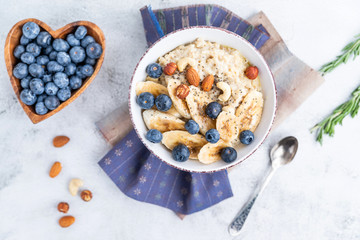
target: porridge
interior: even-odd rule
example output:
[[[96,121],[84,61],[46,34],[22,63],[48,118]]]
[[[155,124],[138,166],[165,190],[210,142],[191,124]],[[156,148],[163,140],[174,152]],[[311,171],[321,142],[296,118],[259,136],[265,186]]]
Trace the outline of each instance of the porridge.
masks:
[[[137,102],[143,110],[143,119],[149,131],[146,135],[146,139],[154,143],[161,143],[171,151],[175,161],[185,161],[189,159],[195,159],[205,164],[209,164],[222,159],[226,162],[236,161],[237,153],[234,147],[240,144],[249,145],[253,140],[255,131],[260,121],[264,102],[257,67],[251,65],[248,61],[238,50],[199,38],[192,42],[179,46],[158,59],[157,63],[150,64],[146,70],[148,75],[144,82],[137,83],[136,88]]]

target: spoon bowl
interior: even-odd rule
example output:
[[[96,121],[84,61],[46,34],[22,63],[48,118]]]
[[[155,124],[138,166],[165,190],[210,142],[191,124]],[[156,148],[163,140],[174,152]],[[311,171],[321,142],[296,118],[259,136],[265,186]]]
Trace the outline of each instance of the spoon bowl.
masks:
[[[290,136],[283,139],[276,144],[272,149],[270,153],[270,157],[272,165],[273,168],[277,168],[288,163],[292,161],[297,151],[298,147],[298,142],[296,138],[292,136]]]

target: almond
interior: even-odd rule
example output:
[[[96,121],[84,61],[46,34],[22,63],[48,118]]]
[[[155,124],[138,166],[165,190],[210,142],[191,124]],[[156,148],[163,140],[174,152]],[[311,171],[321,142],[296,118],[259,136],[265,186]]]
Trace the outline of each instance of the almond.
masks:
[[[200,80],[200,78],[196,70],[192,67],[190,67],[186,72],[186,78],[188,82],[192,85],[197,86],[195,87],[199,86]]]
[[[184,99],[189,95],[190,91],[189,87],[188,86],[184,84],[181,84],[177,87],[176,92],[176,96],[180,99]]]
[[[69,142],[70,139],[66,136],[58,136],[54,138],[53,141],[53,145],[56,147],[61,147],[65,145],[65,144]]]
[[[177,68],[177,67],[176,63],[172,62],[169,63],[165,66],[163,72],[165,73],[163,74],[169,75],[170,75],[170,76],[174,74]]]
[[[245,74],[248,79],[253,80],[257,78],[259,70],[258,69],[256,66],[250,66],[245,70]]]
[[[210,91],[214,82],[214,76],[212,75],[208,75],[203,81],[201,86],[203,90],[203,91],[207,92]]]
[[[55,162],[52,166],[50,170],[49,175],[52,178],[54,178],[61,172],[62,168],[61,163],[59,162]]]
[[[75,218],[72,216],[65,216],[59,219],[59,225],[64,228],[71,226],[75,221]]]

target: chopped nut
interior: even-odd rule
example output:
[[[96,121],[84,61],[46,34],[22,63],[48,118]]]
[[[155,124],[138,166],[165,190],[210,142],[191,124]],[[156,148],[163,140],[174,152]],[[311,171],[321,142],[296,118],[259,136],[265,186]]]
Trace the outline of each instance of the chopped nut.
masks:
[[[168,63],[164,68],[164,74],[169,75],[173,75],[175,72],[177,68],[177,67],[176,63],[172,62]]]
[[[49,175],[52,178],[54,178],[61,172],[62,168],[61,163],[57,161],[58,162],[55,162],[52,166],[50,170]]]
[[[85,190],[81,192],[81,196],[82,200],[86,201],[87,202],[91,200],[92,199],[92,195],[91,191],[87,190]]]
[[[190,91],[189,87],[188,86],[184,84],[181,84],[177,87],[176,92],[176,96],[180,99],[184,99],[189,95]]]
[[[72,179],[69,184],[69,190],[71,194],[71,195],[75,196],[77,194],[79,187],[83,186],[83,181],[80,179]]]
[[[207,92],[210,91],[213,85],[214,81],[214,77],[213,75],[209,75],[206,77],[205,78],[202,83],[201,86],[203,90],[203,91]]]
[[[64,228],[71,226],[75,221],[75,218],[72,216],[65,216],[59,219],[59,225]]]
[[[54,146],[59,148],[60,147],[64,146],[66,144],[70,141],[70,138],[66,136],[58,136],[53,139],[53,144]]]
[[[57,207],[58,211],[63,213],[67,213],[69,209],[69,204],[65,202],[60,202]]]
[[[258,69],[256,66],[249,66],[245,71],[245,73],[246,77],[250,79],[251,80],[253,80],[257,78],[259,70]]]
[[[186,78],[188,82],[192,85],[197,86],[195,87],[199,86],[200,80],[200,78],[196,70],[192,67],[190,67],[186,72]]]

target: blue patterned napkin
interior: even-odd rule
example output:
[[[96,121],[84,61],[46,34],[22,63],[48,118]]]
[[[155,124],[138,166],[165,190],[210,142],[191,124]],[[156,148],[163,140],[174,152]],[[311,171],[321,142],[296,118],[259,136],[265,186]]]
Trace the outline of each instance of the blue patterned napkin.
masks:
[[[213,173],[191,173],[178,170],[166,164],[150,153],[140,140],[134,130],[133,130],[125,137],[107,154],[103,158],[99,163],[100,167],[105,171],[120,190],[130,197],[139,201],[150,203],[171,209],[177,213],[184,214],[190,214],[207,208],[233,195],[226,171],[222,171]],[[158,10],[152,11],[150,5],[140,9],[142,17],[147,41],[149,46],[161,37],[170,32],[183,27],[199,25],[210,25],[225,28],[238,34],[249,40],[255,47],[260,48],[269,38],[268,34],[264,31],[251,25],[228,10],[216,5],[195,5],[175,8]]]

